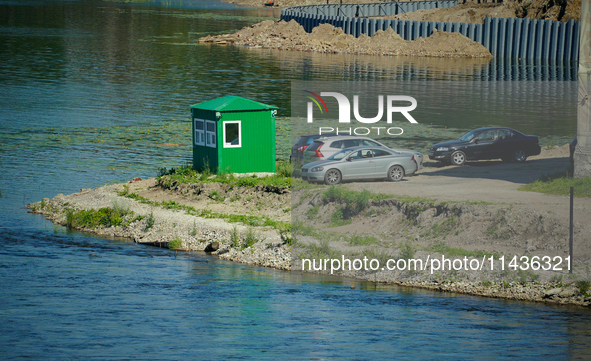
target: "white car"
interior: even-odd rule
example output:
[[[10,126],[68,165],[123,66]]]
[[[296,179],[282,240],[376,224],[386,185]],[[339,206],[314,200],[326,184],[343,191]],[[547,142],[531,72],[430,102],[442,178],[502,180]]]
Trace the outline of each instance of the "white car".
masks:
[[[317,161],[324,160],[339,152],[343,149],[360,146],[383,147],[399,152],[410,153],[414,154],[418,170],[423,168],[423,157],[422,153],[408,149],[390,148],[383,144],[377,141],[367,137],[351,136],[342,136],[322,137],[314,140],[312,144],[305,149],[304,154],[304,164]]]

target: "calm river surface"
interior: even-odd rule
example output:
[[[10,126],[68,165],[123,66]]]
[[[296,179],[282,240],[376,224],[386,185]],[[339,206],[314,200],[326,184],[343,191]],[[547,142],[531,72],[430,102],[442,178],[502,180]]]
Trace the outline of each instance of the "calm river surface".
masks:
[[[188,106],[217,96],[236,94],[279,106],[289,114],[291,80],[420,80],[483,81],[500,80],[568,81],[576,79],[576,68],[559,64],[541,64],[512,61],[455,61],[443,59],[401,59],[309,54],[198,45],[195,39],[206,34],[229,32],[279,14],[276,10],[240,8],[214,1],[79,1],[0,0],[0,242],[0,359],[92,358],[103,359],[390,359],[397,358],[460,359],[517,357],[527,359],[589,359],[591,355],[591,312],[586,309],[497,300],[413,290],[343,279],[291,273],[230,263],[197,253],[173,255],[167,250],[141,246],[125,240],[104,239],[69,232],[25,211],[24,203],[139,176],[152,178],[160,167],[176,166],[189,161],[191,141]],[[559,119],[536,133],[566,142],[575,126]],[[444,124],[461,132],[467,124]],[[524,120],[523,126],[536,126],[534,117]]]

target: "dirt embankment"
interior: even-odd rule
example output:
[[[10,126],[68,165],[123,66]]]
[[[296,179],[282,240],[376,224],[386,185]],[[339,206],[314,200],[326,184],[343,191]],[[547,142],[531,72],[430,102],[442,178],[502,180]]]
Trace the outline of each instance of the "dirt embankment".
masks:
[[[414,20],[442,22],[456,22],[483,23],[485,17],[508,18],[520,18],[543,19],[561,21],[580,20],[581,0],[505,0],[501,3],[486,3],[480,4],[469,0],[467,1],[460,1],[460,5],[450,8],[443,8],[424,10],[388,17],[390,19]],[[314,0],[274,0],[275,7],[286,7],[304,5],[318,5],[327,3]],[[226,2],[249,7],[263,7],[269,0],[222,0]],[[328,4],[355,4],[373,2],[366,0],[329,0]]]
[[[442,8],[423,10],[390,16],[381,18],[405,20],[444,22],[484,23],[484,18],[488,17],[499,18],[524,18],[552,20],[565,22],[571,19],[576,20],[580,20],[580,13],[581,1],[553,0],[509,0],[499,4],[492,3],[490,4],[480,4],[469,2],[450,8]]]
[[[228,44],[233,44],[259,48],[264,48],[284,50],[311,51],[323,53],[343,53],[354,54],[447,57],[493,58],[491,54],[484,46],[458,33],[449,33],[435,30],[432,35],[425,39],[421,38],[409,42],[403,39],[391,29],[376,32],[373,37],[363,35],[358,38],[345,34],[341,28],[336,28],[329,24],[322,24],[313,29],[311,33],[306,33],[303,27],[294,20],[289,22],[268,20],[243,29],[235,33],[215,36],[210,35],[199,39],[199,43]]]

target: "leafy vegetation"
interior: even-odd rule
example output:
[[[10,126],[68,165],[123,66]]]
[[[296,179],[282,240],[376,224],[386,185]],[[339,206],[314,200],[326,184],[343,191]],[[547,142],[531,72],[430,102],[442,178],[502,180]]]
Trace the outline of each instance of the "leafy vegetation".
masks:
[[[182,247],[182,240],[178,237],[174,239],[168,244],[168,248],[171,249],[178,249]]]
[[[118,209],[114,209],[110,207],[107,207],[96,210],[92,209],[88,210],[82,210],[78,211],[71,209],[66,209],[66,224],[67,228],[95,228],[101,226],[109,227],[112,226],[120,226],[123,222],[123,218],[132,212],[128,210]]]

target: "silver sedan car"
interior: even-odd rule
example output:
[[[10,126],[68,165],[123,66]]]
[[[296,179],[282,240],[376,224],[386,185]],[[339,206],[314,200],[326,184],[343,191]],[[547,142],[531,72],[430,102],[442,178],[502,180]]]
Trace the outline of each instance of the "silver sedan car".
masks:
[[[361,146],[344,149],[340,151],[323,161],[318,161],[306,164],[301,169],[301,175],[303,180],[314,182],[323,182],[329,185],[338,184],[344,180],[379,179],[387,179],[391,181],[399,181],[406,175],[412,174],[416,172],[418,167],[415,161],[413,153],[398,152],[384,147],[368,147]]]

